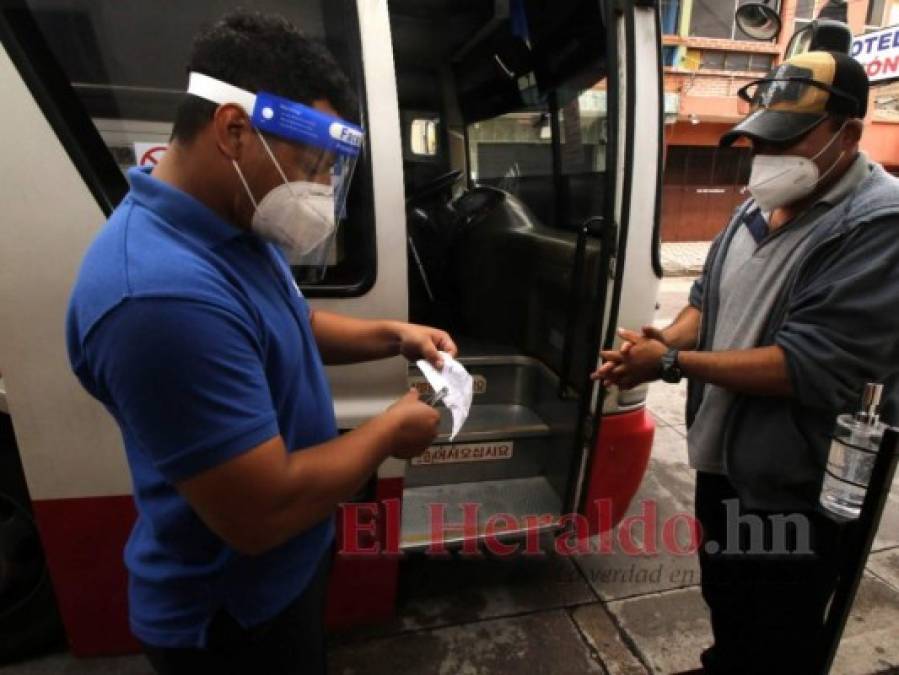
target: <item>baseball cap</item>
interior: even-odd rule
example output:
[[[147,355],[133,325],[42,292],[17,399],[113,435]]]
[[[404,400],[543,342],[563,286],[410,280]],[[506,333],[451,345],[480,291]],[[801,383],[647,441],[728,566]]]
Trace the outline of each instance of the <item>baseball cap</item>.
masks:
[[[751,104],[751,113],[721,137],[720,146],[729,146],[741,136],[776,143],[786,143],[796,140],[816,126],[830,115],[864,118],[867,110],[868,92],[868,78],[861,64],[847,54],[824,51],[812,51],[797,55],[781,63],[764,78],[751,82],[739,90],[738,96]]]

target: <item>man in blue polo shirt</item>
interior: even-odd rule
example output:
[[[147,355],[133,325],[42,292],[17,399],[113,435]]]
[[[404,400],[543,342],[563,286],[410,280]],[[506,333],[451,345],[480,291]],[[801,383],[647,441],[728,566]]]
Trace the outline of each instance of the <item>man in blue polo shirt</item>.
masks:
[[[131,171],[131,189],[87,252],[71,301],[66,327],[72,366],[84,387],[107,407],[120,426],[133,480],[138,517],[124,554],[128,570],[131,625],[158,673],[316,673],[325,671],[322,613],[335,506],[355,493],[386,457],[415,457],[433,441],[439,415],[410,392],[385,413],[339,438],[323,364],[356,362],[399,355],[440,363],[439,350],[455,355],[456,347],[444,331],[409,324],[357,320],[311,309],[293,281],[287,259],[323,259],[320,252],[333,238],[361,134],[349,121],[354,105],[350,86],[329,53],[280,17],[241,12],[230,15],[196,38],[190,62],[190,93],[179,107],[169,151],[152,172]],[[281,112],[310,121],[305,125],[278,124]],[[316,124],[330,132],[316,139]]]

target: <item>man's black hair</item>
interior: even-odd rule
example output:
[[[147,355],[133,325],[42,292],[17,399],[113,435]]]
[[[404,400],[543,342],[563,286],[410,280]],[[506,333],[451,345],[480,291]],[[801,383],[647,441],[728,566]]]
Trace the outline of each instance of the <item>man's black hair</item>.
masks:
[[[309,38],[282,16],[242,10],[236,10],[226,15],[211,27],[199,33],[194,40],[187,70],[204,74],[251,92],[266,91],[310,106],[314,100],[326,99],[343,119],[357,119],[356,99],[349,81],[328,50],[321,42]],[[172,135],[173,140],[189,143],[211,120],[218,104],[187,94],[177,110]]]

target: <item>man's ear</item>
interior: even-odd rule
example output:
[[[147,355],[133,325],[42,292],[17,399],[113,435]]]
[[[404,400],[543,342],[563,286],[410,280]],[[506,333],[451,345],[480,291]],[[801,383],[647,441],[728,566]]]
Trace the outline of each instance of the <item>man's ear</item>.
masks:
[[[844,129],[843,144],[844,148],[851,148],[858,144],[862,136],[864,125],[863,120],[852,118],[847,121]]]
[[[212,129],[217,147],[230,160],[239,161],[244,151],[247,135],[253,131],[249,119],[243,108],[235,104],[225,104],[217,108],[213,116]]]

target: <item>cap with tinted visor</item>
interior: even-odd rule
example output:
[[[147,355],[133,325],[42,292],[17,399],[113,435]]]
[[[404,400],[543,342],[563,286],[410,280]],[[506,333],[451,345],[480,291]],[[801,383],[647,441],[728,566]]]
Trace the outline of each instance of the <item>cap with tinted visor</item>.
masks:
[[[785,78],[768,78],[754,81],[741,88],[738,92],[739,97],[750,104],[752,110],[763,108],[774,110],[782,109],[792,112],[819,112],[823,110],[836,114],[840,113],[852,116],[859,115],[859,104],[854,96],[835,87],[804,77],[789,77]]]
[[[315,181],[322,177],[331,184],[334,200],[334,222],[337,227],[346,214],[346,201],[358,158],[362,149],[363,133],[361,127],[306,105],[266,92],[253,93],[200,73],[190,73],[187,93],[221,105],[232,103],[240,106],[247,112],[253,126],[258,130],[317,151],[310,154],[309,164],[303,167],[311,174],[308,180]]]
[[[788,75],[784,77],[767,78],[748,83],[737,92],[740,99],[749,104],[750,114],[722,137],[721,145],[729,145],[741,136],[776,143],[788,143],[796,140],[811,130],[830,115],[858,116],[860,105],[854,96],[838,88],[801,75]]]

